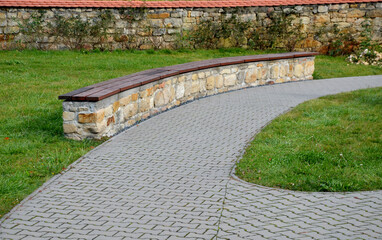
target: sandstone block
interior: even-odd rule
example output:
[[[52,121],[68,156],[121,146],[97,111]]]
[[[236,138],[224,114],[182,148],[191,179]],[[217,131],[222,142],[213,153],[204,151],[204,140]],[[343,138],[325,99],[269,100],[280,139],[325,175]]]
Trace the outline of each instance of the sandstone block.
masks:
[[[170,28],[167,30],[168,34],[171,34],[169,35],[180,33],[180,29],[176,29]]]
[[[133,120],[129,120],[127,123],[127,126],[131,126],[135,124],[136,122],[136,120],[135,119],[131,119]]]
[[[315,19],[316,22],[319,23],[324,24],[330,22],[330,16],[327,14],[318,14]]]
[[[102,109],[95,113],[82,114],[78,114],[78,122],[81,123],[98,123],[102,121],[104,119],[105,115],[105,111]]]
[[[126,120],[130,118],[138,113],[138,104],[136,103],[132,103],[128,105],[123,109],[123,111],[124,119]]]
[[[105,108],[104,112],[105,110],[105,116],[109,116],[113,114],[113,106],[111,105],[109,106],[106,108]]]
[[[382,18],[375,18],[373,22],[373,26],[381,27],[382,25]]]
[[[294,76],[298,78],[300,78],[304,76],[304,72],[303,65],[301,64],[297,64],[296,66],[295,64],[294,71]]]
[[[311,20],[311,18],[307,17],[301,17],[300,19],[296,18],[297,20],[301,21],[302,24],[310,24]]]
[[[279,83],[284,83],[285,81],[285,79],[283,78],[279,78],[274,82]]]
[[[352,9],[347,13],[347,17],[350,18],[359,18],[365,16],[365,11],[364,11],[357,9]]]
[[[135,93],[131,95],[131,100],[133,101],[137,101],[138,97],[138,93]]]
[[[281,67],[280,65],[279,77],[283,77],[287,76],[288,69],[288,65],[282,65]]]
[[[318,12],[320,13],[324,13],[328,12],[328,6],[323,5],[319,5],[318,8]]]
[[[231,73],[231,69],[229,68],[224,68],[221,72],[221,74],[230,74]]]
[[[191,11],[190,16],[193,17],[198,17],[202,16],[202,12],[200,11]]]
[[[139,112],[142,113],[148,111],[151,107],[151,99],[147,97],[148,98],[144,98],[139,101]]]
[[[185,93],[184,83],[183,85],[183,83],[179,83],[176,87],[176,98],[179,99],[183,97]]]
[[[340,9],[340,5],[336,4],[332,4],[330,5],[329,6],[329,10],[335,11]]]
[[[255,68],[256,69],[251,69],[246,72],[245,81],[247,83],[251,83],[255,82],[258,78],[258,72],[259,70]]]
[[[203,72],[199,72],[198,74],[198,78],[201,79],[205,78],[205,73]]]
[[[337,24],[339,29],[344,29],[352,26],[352,24],[347,22],[341,22]]]
[[[77,126],[73,124],[68,124],[64,123],[63,125],[63,129],[65,134],[73,133],[77,132]]]
[[[180,83],[185,81],[186,77],[184,76],[182,76],[178,78],[178,82]]]
[[[68,112],[64,111],[63,114],[63,120],[66,121],[70,121],[74,120],[75,116],[75,113],[73,112]]]
[[[289,66],[288,77],[293,77],[293,65],[294,67],[293,63],[290,63]]]
[[[234,86],[236,82],[237,79],[236,74],[232,74],[224,76],[224,86]]]
[[[121,106],[125,106],[129,104],[131,101],[131,95],[127,97],[125,97],[119,100]]]
[[[304,75],[307,76],[309,76],[313,74],[314,70],[314,61],[309,61],[305,63]]]
[[[165,94],[168,94],[169,102],[172,102],[175,98],[175,88],[171,86],[167,88],[166,89]]]
[[[178,18],[182,17],[182,13],[180,12],[172,12],[171,15],[171,17],[176,18]]]
[[[148,14],[147,17],[149,19],[162,19],[170,17],[170,14],[168,13],[160,13],[156,14]]]
[[[377,9],[369,11],[366,15],[367,15],[367,17],[375,18],[376,17],[382,17],[382,9]]]
[[[223,87],[223,77],[220,75],[219,75],[215,77],[215,87],[218,88],[218,89]]]
[[[89,108],[87,107],[78,107],[78,111],[80,112],[84,112],[89,111]],[[76,111],[75,109],[74,111]]]
[[[95,126],[88,127],[88,130],[93,133],[97,133],[95,134],[102,132],[106,129],[106,122],[101,122],[103,123],[99,123],[95,124]]]
[[[164,27],[163,22],[161,19],[149,19],[149,23],[151,27],[158,28],[160,28]]]
[[[171,89],[169,88],[165,88],[165,89],[156,93],[154,99],[154,106],[157,107],[162,106],[167,104],[173,99]]]
[[[190,81],[188,81],[184,83],[184,89],[185,87],[184,96],[187,97],[191,94],[192,85]]]
[[[273,79],[277,79],[279,76],[279,66],[277,65],[273,66],[271,68],[271,78]]]
[[[258,74],[258,79],[261,80],[266,80],[268,77],[268,69],[263,67],[264,68],[259,69]]]
[[[182,19],[178,18],[166,18],[164,21],[165,26],[168,28],[180,28],[182,25]]]
[[[206,89],[209,90],[214,89],[215,85],[215,80],[216,82],[215,78],[217,78],[213,76],[209,76],[206,80]]]
[[[199,81],[192,81],[191,90],[191,92],[192,94],[197,93],[200,91],[200,85]]]
[[[114,114],[117,110],[118,112],[118,110],[120,106],[120,102],[118,101],[117,101],[113,103],[113,112]]]
[[[5,27],[4,32],[4,33],[9,34],[18,33],[20,29],[19,28],[19,27],[14,26],[12,27]]]

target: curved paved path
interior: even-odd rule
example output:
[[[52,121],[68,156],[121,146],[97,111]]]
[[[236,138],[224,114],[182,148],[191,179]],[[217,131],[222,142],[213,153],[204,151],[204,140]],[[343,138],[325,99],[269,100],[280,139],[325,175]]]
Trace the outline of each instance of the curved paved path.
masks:
[[[275,117],[302,102],[325,95],[362,88],[382,86],[382,76],[308,81],[245,89],[201,99],[161,114],[125,131],[87,154],[74,164],[63,174],[53,178],[5,217],[0,226],[0,239],[180,239],[184,238],[199,239],[289,239],[355,239],[382,239],[382,191],[349,193],[305,193],[274,189],[254,185],[238,180],[231,174],[234,164],[253,135]]]

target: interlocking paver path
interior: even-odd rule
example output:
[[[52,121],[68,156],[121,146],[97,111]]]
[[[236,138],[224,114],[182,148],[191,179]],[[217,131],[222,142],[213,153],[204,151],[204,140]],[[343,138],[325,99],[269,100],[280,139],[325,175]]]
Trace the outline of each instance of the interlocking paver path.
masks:
[[[347,193],[307,193],[268,188],[246,183],[231,175],[235,161],[240,157],[246,145],[257,132],[272,119],[296,105],[307,100],[329,94],[369,87],[382,86],[382,76],[309,81],[267,86],[236,91],[201,99],[156,116],[118,135],[87,154],[70,167],[68,171],[55,177],[15,208],[0,224],[0,239],[180,239],[184,238],[199,239],[298,239],[382,239],[382,191]]]

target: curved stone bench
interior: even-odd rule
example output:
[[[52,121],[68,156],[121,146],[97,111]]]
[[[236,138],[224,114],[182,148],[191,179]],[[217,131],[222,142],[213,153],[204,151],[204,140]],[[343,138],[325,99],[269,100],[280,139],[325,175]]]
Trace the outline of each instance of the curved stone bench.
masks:
[[[59,99],[63,99],[63,125],[65,136],[72,139],[94,138],[99,139],[103,137],[111,136],[140,121],[158,113],[186,102],[206,96],[238,89],[254,86],[292,81],[311,79],[314,69],[314,56],[319,53],[303,52],[231,57],[194,62],[148,70],[88,86],[59,96]]]

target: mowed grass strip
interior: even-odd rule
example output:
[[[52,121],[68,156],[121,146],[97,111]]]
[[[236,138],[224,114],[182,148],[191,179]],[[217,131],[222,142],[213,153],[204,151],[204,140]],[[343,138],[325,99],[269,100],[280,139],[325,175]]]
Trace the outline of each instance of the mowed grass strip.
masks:
[[[97,52],[61,51],[0,51],[0,214],[0,218],[8,211],[52,176],[60,172],[71,163],[102,142],[89,140],[80,142],[64,139],[62,128],[62,102],[57,99],[58,95],[99,82],[147,69],[199,60],[242,55],[262,54],[267,52],[252,51],[241,49],[222,49],[220,50],[199,50],[195,51],[185,50],[174,51],[164,50]],[[382,74],[382,69],[369,66],[348,66],[343,58],[332,58],[317,56],[316,61],[316,77],[342,77],[351,72],[356,75]],[[358,70],[352,71],[353,67]]]
[[[303,191],[354,191],[382,189],[382,88],[374,88],[328,96],[306,102],[299,105],[291,111],[275,119],[258,134],[247,149],[243,157],[237,164],[236,175],[249,182],[267,186]]]

